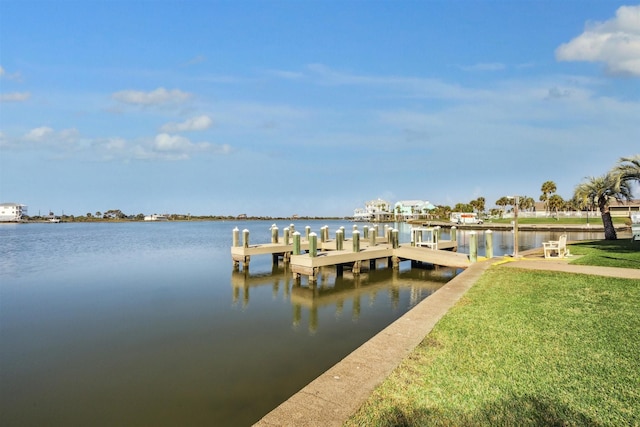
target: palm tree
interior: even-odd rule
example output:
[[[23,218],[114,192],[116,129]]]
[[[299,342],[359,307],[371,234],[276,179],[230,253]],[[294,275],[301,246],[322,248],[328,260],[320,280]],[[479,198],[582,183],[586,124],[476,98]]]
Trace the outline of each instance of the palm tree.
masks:
[[[500,207],[501,207],[500,213],[500,217],[504,217],[503,216],[506,206],[510,204],[510,200],[508,197],[504,196],[494,202],[496,205]]]
[[[636,182],[640,183],[640,154],[633,155],[635,156],[624,158],[620,158],[618,165],[614,168],[614,172],[620,174],[623,181],[628,182]]]
[[[534,199],[532,197],[526,196],[522,196],[519,201],[519,209],[523,211],[528,211],[534,207],[535,203]]]
[[[564,207],[565,203],[565,202],[562,197],[556,194],[554,194],[549,197],[548,201],[548,205],[550,210],[554,210],[556,214],[556,219],[559,220],[558,214],[558,210]]]
[[[548,203],[549,195],[556,192],[557,188],[555,182],[551,181],[546,181],[542,184],[541,188],[542,194],[539,199],[540,201],[545,202],[545,206],[547,211],[549,210],[549,205]]]
[[[584,206],[588,206],[593,202],[598,206],[604,226],[605,240],[617,240],[617,235],[613,223],[609,209],[610,200],[614,199],[620,202],[624,200],[631,200],[631,194],[629,182],[622,179],[622,175],[612,171],[600,177],[589,177],[586,182],[581,183],[575,188],[574,197]]]

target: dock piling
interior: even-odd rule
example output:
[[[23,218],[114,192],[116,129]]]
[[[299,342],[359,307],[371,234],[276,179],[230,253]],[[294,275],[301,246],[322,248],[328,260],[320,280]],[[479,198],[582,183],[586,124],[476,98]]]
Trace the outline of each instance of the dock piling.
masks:
[[[352,245],[353,251],[354,253],[360,252],[360,233],[358,230],[354,230],[352,234],[353,246]]]
[[[486,230],[485,235],[485,255],[488,259],[493,258],[493,241],[492,230]]]
[[[244,248],[248,248],[249,246],[249,231],[248,229],[244,229],[243,232],[243,246]]]
[[[469,241],[470,261],[473,263],[477,262],[477,256],[478,246],[477,235],[476,231],[471,231],[469,234]]]
[[[232,237],[233,244],[232,242],[233,247],[238,247],[239,245],[239,231],[238,227],[235,227],[233,230],[233,239]]]

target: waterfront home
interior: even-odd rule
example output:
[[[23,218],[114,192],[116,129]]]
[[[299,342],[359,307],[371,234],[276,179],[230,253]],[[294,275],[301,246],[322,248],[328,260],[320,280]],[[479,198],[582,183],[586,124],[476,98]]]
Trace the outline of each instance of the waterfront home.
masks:
[[[366,202],[364,209],[360,208],[355,209],[353,220],[358,221],[385,222],[394,220],[394,215],[391,209],[390,203],[379,198],[377,199]]]
[[[418,200],[405,200],[396,202],[394,206],[394,215],[396,221],[404,221],[416,219],[425,219],[429,217],[429,212],[436,207],[428,201]]]
[[[22,222],[23,218],[27,213],[27,206],[22,204],[12,203],[0,203],[0,222]]]
[[[151,214],[153,215],[148,215],[144,217],[144,221],[167,221],[168,219],[169,218],[165,215],[157,214]]]

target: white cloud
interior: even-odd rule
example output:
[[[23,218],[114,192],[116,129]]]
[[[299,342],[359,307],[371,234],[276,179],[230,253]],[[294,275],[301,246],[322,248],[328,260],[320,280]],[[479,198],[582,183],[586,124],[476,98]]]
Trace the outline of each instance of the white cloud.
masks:
[[[7,71],[3,68],[5,67],[0,66],[0,78],[5,79],[17,81],[21,81],[22,79],[21,75],[19,72],[13,73],[7,73]]]
[[[153,148],[159,151],[169,151],[188,150],[192,148],[192,144],[187,138],[177,135],[170,135],[166,133],[163,133],[156,136],[154,141]]]
[[[22,102],[28,100],[31,96],[29,92],[16,92],[14,93],[0,94],[0,102]]]
[[[24,139],[31,141],[40,141],[44,140],[49,136],[53,135],[54,131],[52,128],[44,126],[36,128],[29,131],[28,133],[24,135]]]
[[[501,63],[479,63],[469,66],[462,66],[461,68],[466,71],[498,71],[503,70],[507,67]]]
[[[177,89],[169,90],[161,87],[152,91],[148,92],[130,90],[120,91],[113,94],[112,97],[117,101],[127,104],[149,106],[181,103],[186,101],[191,98],[191,94]]]
[[[191,118],[183,122],[179,123],[167,123],[161,127],[161,131],[170,133],[188,131],[199,131],[208,129],[213,124],[213,120],[209,116],[205,115],[200,116]]]
[[[607,21],[587,24],[584,32],[569,42],[561,45],[556,50],[556,58],[561,61],[575,61],[604,62],[609,72],[616,74],[626,74],[640,77],[640,5],[635,6],[621,6],[616,13],[616,17]]]

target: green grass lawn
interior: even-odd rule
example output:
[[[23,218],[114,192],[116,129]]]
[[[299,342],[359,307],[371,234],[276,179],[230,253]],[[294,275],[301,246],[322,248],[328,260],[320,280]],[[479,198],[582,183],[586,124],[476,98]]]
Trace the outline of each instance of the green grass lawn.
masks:
[[[569,250],[572,255],[582,255],[579,257],[570,264],[603,266],[629,268],[640,268],[640,242],[627,239],[619,239],[614,241],[601,240],[599,241],[588,241],[576,243],[569,245]]]
[[[602,226],[602,221],[599,215],[598,215],[587,218],[562,218],[558,219],[552,218],[519,218],[518,223],[523,225],[542,224],[568,224],[566,225],[582,224],[586,225],[587,223]],[[502,219],[495,219],[487,220],[486,223],[510,224],[513,220],[513,218],[504,218]],[[612,218],[614,225],[623,225],[629,221],[629,218],[623,217],[616,217]]]
[[[492,266],[401,365],[375,392],[345,426],[527,426],[640,425],[640,282],[633,280]],[[622,250],[614,243],[617,252],[611,252],[610,241],[570,246],[571,253],[586,252],[585,257],[610,258],[607,262],[638,263],[638,251]]]

